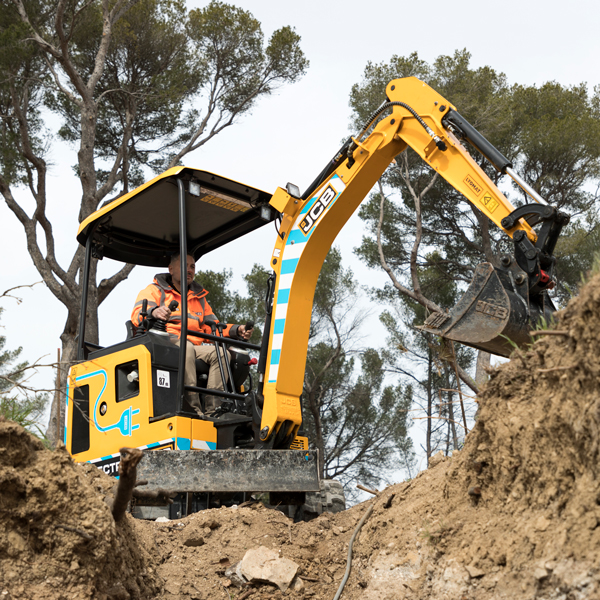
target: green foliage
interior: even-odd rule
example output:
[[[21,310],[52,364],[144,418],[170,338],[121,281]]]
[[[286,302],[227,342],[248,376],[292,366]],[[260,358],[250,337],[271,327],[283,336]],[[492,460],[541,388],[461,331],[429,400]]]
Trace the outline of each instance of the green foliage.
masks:
[[[32,150],[40,153],[43,149],[43,143],[41,139],[44,129],[40,109],[42,104],[43,86],[48,78],[43,72],[44,68],[41,54],[31,45],[25,41],[29,31],[27,26],[21,22],[8,0],[0,0],[0,173],[8,184],[23,183],[23,152],[27,150],[23,145],[20,133],[23,118],[27,119],[29,130],[32,137]],[[44,18],[44,12],[32,2],[32,20]],[[19,110],[15,110],[14,99],[19,99]]]
[[[289,27],[284,27],[274,32],[266,48],[260,24],[248,11],[214,0],[205,9],[197,9],[190,12],[188,30],[192,45],[195,62],[203,80],[212,82],[210,92],[228,113],[243,113],[251,107],[254,94],[270,92],[285,81],[294,82],[305,73],[308,63],[299,46],[300,37]]]
[[[300,38],[289,25],[276,30],[266,45],[259,21],[250,12],[216,0],[201,8],[187,12],[184,0],[137,0],[123,9],[113,22],[109,49],[104,58],[100,53],[109,6],[99,0],[84,3],[74,0],[64,13],[58,14],[58,5],[32,1],[25,4],[30,25],[24,24],[13,3],[3,0],[0,21],[0,107],[3,131],[0,139],[3,162],[2,177],[13,184],[32,157],[24,157],[17,112],[22,112],[38,156],[44,156],[50,135],[43,130],[39,111],[44,107],[64,119],[58,133],[63,140],[79,142],[92,120],[93,132],[89,139],[97,162],[95,176],[99,185],[108,182],[112,169],[106,169],[104,163],[122,168],[123,190],[127,191],[143,181],[145,164],[160,172],[184,154],[200,146],[252,108],[259,98],[287,83],[295,82],[307,71],[308,62],[300,47]],[[67,65],[51,53],[45,57],[30,35],[32,29],[57,48],[63,48],[71,64]],[[62,22],[68,38],[61,40],[55,26],[58,19]],[[91,116],[83,114],[90,109],[89,101],[94,104]],[[74,169],[81,178],[81,167],[79,163]]]
[[[514,137],[519,150],[517,167],[521,173],[551,205],[565,209],[572,214],[589,211],[598,199],[585,186],[590,182],[597,182],[600,175],[600,110],[598,106],[598,89],[591,98],[585,84],[567,88],[556,82],[549,82],[539,87],[515,86],[512,91],[512,106],[514,122]]]
[[[29,254],[48,288],[69,310],[62,338],[64,361],[73,361],[82,280],[79,276],[83,249],[80,245],[66,265],[61,265],[55,253],[57,245],[48,211],[53,201],[62,202],[61,196],[48,197],[48,156],[57,151],[53,146],[56,135],[78,147],[72,154],[74,171],[81,185],[80,223],[111,197],[126,193],[146,179],[148,168],[162,171],[180,164],[186,155],[198,149],[250,111],[261,98],[281,86],[298,80],[309,66],[300,46],[300,37],[289,27],[281,27],[264,43],[260,23],[248,12],[217,0],[188,13],[184,0],[68,0],[54,3],[41,0],[0,0],[0,193],[25,230]],[[93,262],[88,307],[88,340],[97,341],[98,306],[134,267],[128,264],[98,283]],[[52,437],[57,430],[60,397],[57,393],[51,410]],[[21,184],[27,191],[24,197],[12,188]]]
[[[27,362],[16,363],[23,349],[20,347],[14,350],[5,350],[6,342],[5,336],[0,336],[0,416],[19,424],[44,440],[40,427],[40,422],[49,399],[47,394],[31,393],[23,387],[25,376],[29,366]],[[4,310],[0,308],[0,316]]]
[[[130,138],[124,156],[126,162],[124,190],[144,182],[140,166],[151,161],[151,147],[158,149],[157,142],[168,143],[180,126],[185,103],[198,88],[200,75],[192,68],[185,30],[186,14],[184,3],[178,0],[140,0],[129,9],[124,17],[116,23],[103,74],[96,89],[96,95],[103,100],[98,103],[97,122],[95,141],[96,157],[110,161],[123,149],[124,133]],[[79,68],[87,78],[95,67],[95,58],[102,33],[102,15],[97,6],[92,4],[76,28],[73,39]],[[47,95],[48,106],[63,115],[65,122],[59,133],[66,140],[77,142],[81,136],[81,113],[78,106],[62,93],[54,90]]]
[[[385,386],[383,361],[377,350],[369,349],[362,353],[359,370],[348,354],[341,354],[328,369],[324,370],[322,365],[328,365],[332,354],[332,347],[322,342],[310,347],[308,355],[303,405],[304,425],[311,441],[324,455],[322,477],[340,479],[344,484],[350,497],[354,496],[353,490],[357,483],[374,487],[386,482],[394,471],[405,469],[410,473],[414,465],[412,442],[408,434],[409,423],[408,412],[412,403],[412,386]]]
[[[454,357],[447,343],[429,334],[423,334],[417,328],[428,316],[426,308],[407,296],[400,295],[390,286],[372,292],[373,296],[392,305],[394,311],[384,310],[379,318],[389,334],[381,354],[387,371],[399,377],[401,381],[410,381],[413,394],[414,415],[420,418],[423,414],[427,440],[424,449],[428,456],[441,449],[447,454],[461,446],[464,438],[464,430],[454,422],[460,420],[459,398],[457,392],[458,384],[455,371],[452,365]],[[440,256],[436,251],[425,256],[425,265],[419,269],[419,276],[424,294],[441,307],[451,307],[456,303],[459,293],[457,284],[441,275]],[[455,344],[454,351],[458,365],[466,371],[473,365],[475,352],[471,348]],[[465,400],[467,414],[471,415],[475,410],[473,403]]]
[[[585,216],[585,218],[576,221],[568,226],[558,241],[555,252],[557,259],[557,269],[561,284],[558,288],[557,295],[559,302],[564,305],[573,295],[577,295],[585,274],[593,270],[595,262],[598,258],[598,248],[600,248],[600,222],[595,212]]]
[[[387,64],[367,65],[363,81],[352,89],[350,104],[354,109],[354,124],[364,121],[366,114],[378,106],[384,96],[385,85],[394,78],[412,75],[420,77],[455,104],[460,112],[501,150],[511,156],[508,130],[510,122],[509,90],[504,76],[487,67],[476,69],[469,68],[470,54],[462,50],[451,56],[440,56],[430,67],[414,53],[407,57],[394,56]],[[465,209],[464,198],[439,176],[430,191],[421,198],[423,225],[422,247],[437,248],[436,261],[440,277],[453,281],[469,281],[474,267],[492,249],[485,247],[482,238],[482,225],[486,234],[490,223]],[[410,149],[385,173],[384,180],[391,193],[386,196],[381,234],[383,252],[389,265],[405,285],[413,286],[406,276],[416,228],[415,201],[407,185],[407,177],[416,194],[420,195],[430,183],[434,174],[426,163]],[[379,267],[379,258],[374,236],[379,219],[381,197],[375,193],[361,208],[360,214],[370,233],[364,238],[356,253],[370,266]],[[479,158],[479,160],[493,180],[497,179],[496,173]],[[421,263],[426,267],[433,264],[421,258]]]
[[[456,392],[448,391],[457,388],[450,347],[414,329],[426,319],[433,304],[444,310],[453,307],[478,263],[488,261],[497,264],[500,254],[512,251],[510,239],[432,170],[410,148],[392,164],[381,180],[386,196],[374,192],[359,212],[368,230],[356,252],[370,268],[382,268],[380,252],[403,290],[390,284],[371,293],[376,300],[392,303],[394,311],[385,311],[381,317],[390,334],[382,357],[389,370],[415,383],[415,403],[423,408],[426,417],[428,457],[441,444],[460,446],[460,436],[452,423]],[[600,227],[597,216],[600,160],[600,88],[590,94],[586,85],[568,87],[552,81],[539,87],[507,84],[506,76],[489,67],[473,68],[466,49],[426,64],[416,53],[405,57],[393,56],[388,63],[367,63],[362,81],[351,89],[350,104],[353,109],[352,127],[359,130],[385,97],[385,86],[396,77],[418,76],[447,98],[470,123],[507,157],[527,182],[553,205],[573,215],[557,246],[559,285],[553,296],[561,302],[579,285],[580,274],[592,267],[598,246]],[[515,205],[531,201],[509,179],[504,186]],[[474,150],[472,155],[496,185],[502,176]],[[473,350],[455,347],[458,364],[464,370],[472,363]],[[416,238],[419,219],[422,225],[422,237]],[[380,227],[380,248],[376,236]]]

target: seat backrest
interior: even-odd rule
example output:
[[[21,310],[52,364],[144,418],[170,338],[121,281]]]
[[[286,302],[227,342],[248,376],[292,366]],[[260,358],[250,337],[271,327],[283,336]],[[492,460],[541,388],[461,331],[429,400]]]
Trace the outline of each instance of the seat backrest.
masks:
[[[136,336],[137,328],[130,319],[125,323],[127,335],[126,336],[126,341],[131,339]]]

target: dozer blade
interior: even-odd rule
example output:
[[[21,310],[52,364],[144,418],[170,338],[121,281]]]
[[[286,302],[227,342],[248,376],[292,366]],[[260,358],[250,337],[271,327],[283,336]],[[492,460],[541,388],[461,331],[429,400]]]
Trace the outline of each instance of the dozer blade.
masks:
[[[295,450],[256,450],[229,449],[225,450],[171,450],[145,451],[137,473],[138,479],[146,480],[149,484],[143,489],[151,491],[162,488],[179,492],[288,492],[319,491],[318,454],[316,450],[299,451]]]
[[[527,282],[520,286],[516,285],[512,270],[498,271],[489,263],[483,263],[477,266],[473,280],[466,292],[448,313],[432,313],[419,329],[426,332],[452,340],[498,355],[508,357],[515,347],[508,340],[519,346],[531,342],[530,332],[533,323],[537,322],[542,315],[549,319],[552,313],[552,305],[546,297],[547,306],[540,308],[528,301],[527,290]]]

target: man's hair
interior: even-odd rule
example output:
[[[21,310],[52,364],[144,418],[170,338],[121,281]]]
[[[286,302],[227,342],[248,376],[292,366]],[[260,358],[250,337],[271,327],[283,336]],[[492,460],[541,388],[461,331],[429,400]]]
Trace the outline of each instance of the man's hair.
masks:
[[[181,254],[179,252],[174,254],[171,257],[169,265],[172,265],[180,259]],[[187,257],[188,256],[192,257],[195,260],[193,256],[193,255],[188,253]]]

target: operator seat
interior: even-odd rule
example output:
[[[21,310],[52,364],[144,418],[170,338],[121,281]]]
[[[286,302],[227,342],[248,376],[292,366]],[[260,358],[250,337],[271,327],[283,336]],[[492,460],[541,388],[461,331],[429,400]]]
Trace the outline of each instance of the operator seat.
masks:
[[[197,379],[197,386],[200,387],[206,388],[210,366],[204,360],[197,358],[195,362]]]

